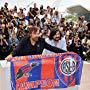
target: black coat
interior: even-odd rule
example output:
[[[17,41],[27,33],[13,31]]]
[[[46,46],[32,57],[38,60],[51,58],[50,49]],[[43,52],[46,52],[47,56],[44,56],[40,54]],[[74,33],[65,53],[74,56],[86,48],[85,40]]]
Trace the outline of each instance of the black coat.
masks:
[[[40,38],[39,39],[34,46],[31,44],[30,39],[29,37],[25,37],[25,39],[24,37],[16,48],[17,49],[13,51],[12,55],[15,56],[20,56],[31,55],[42,54],[43,50],[46,49],[47,49],[56,53],[62,53],[67,52],[63,50],[50,45],[47,43],[46,43],[44,39]]]

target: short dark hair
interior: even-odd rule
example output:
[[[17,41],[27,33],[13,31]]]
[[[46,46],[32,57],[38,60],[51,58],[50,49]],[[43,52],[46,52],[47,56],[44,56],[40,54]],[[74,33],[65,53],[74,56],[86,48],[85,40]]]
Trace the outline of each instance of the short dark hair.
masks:
[[[32,27],[28,27],[27,29],[30,35],[33,31],[35,34],[37,31],[38,29],[39,31],[39,28],[35,26],[30,26]]]
[[[62,36],[62,35],[60,31],[58,30],[60,29],[52,29],[50,34],[49,39],[52,40],[54,35],[58,32],[59,32],[60,36],[60,40]]]

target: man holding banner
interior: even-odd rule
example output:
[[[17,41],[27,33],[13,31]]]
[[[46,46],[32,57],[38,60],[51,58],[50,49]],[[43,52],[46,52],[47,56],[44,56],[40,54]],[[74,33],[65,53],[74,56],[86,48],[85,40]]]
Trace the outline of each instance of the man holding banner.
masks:
[[[42,54],[42,53],[44,49],[44,48],[48,50],[52,51],[56,53],[62,53],[67,52],[63,50],[50,45],[45,42],[45,40],[40,37],[41,35],[40,36],[40,31],[37,27],[33,26],[29,28],[28,27],[29,37],[25,37],[24,40],[23,38],[17,47],[16,50],[13,51],[12,54],[11,54],[5,58],[8,60],[15,56],[19,56],[32,55]]]

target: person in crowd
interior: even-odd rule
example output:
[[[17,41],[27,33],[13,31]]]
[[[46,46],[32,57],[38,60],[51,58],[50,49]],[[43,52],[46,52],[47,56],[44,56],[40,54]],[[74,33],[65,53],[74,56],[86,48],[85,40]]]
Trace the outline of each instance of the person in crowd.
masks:
[[[54,14],[52,21],[52,23],[57,24],[57,26],[60,22],[60,18],[59,13],[58,11],[55,11]]]
[[[57,47],[66,51],[67,51],[66,45],[66,41],[63,37],[62,39],[62,35],[58,29],[52,29],[51,33],[50,34],[49,38],[46,38],[46,42],[51,45]],[[46,54],[47,54],[54,53],[48,50],[44,49],[43,53]]]
[[[5,10],[8,10],[8,4],[7,1],[4,5]]]
[[[29,18],[30,19],[34,19],[33,10],[32,6],[31,8],[30,6],[29,11],[27,15]]]
[[[47,38],[48,38],[50,34],[50,30],[47,24],[45,24],[43,30],[41,31],[42,33],[42,38],[46,39]]]
[[[20,7],[18,14],[19,18],[22,19],[23,19],[23,18],[25,15],[24,10],[21,8]]]
[[[34,3],[34,6],[32,14],[34,15],[34,17],[37,15],[38,9],[37,5],[38,4]]]
[[[74,39],[72,34],[71,33],[67,31],[65,36],[67,48],[68,51],[72,51],[72,50],[71,46]]]
[[[10,54],[11,49],[6,39],[5,35],[2,34],[0,30],[0,60],[4,60],[6,56]]]
[[[40,15],[43,15],[44,13],[43,5],[41,5],[40,8]]]
[[[71,51],[75,52],[81,56],[83,59],[83,49],[81,41],[79,37],[79,34],[77,32],[72,41],[72,44],[69,46],[74,48],[71,48]]]
[[[23,30],[19,28],[17,32],[17,38],[20,42],[21,40],[25,35],[24,31]]]
[[[4,34],[6,38],[8,41],[9,37],[8,29],[4,23],[1,25],[2,32],[3,36]]]

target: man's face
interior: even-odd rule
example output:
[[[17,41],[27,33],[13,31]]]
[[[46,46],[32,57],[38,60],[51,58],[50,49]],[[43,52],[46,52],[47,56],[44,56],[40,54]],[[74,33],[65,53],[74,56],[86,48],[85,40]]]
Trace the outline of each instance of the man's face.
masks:
[[[38,29],[37,32],[35,32],[33,31],[30,35],[31,39],[36,42],[37,42],[39,37],[40,37],[40,31]]]
[[[44,30],[47,30],[48,29],[46,25],[44,26]]]
[[[59,32],[55,32],[57,33],[53,36],[53,38],[55,41],[59,41],[60,37],[60,33]]]
[[[1,24],[3,25],[1,27],[3,31],[5,28],[5,24]]]

